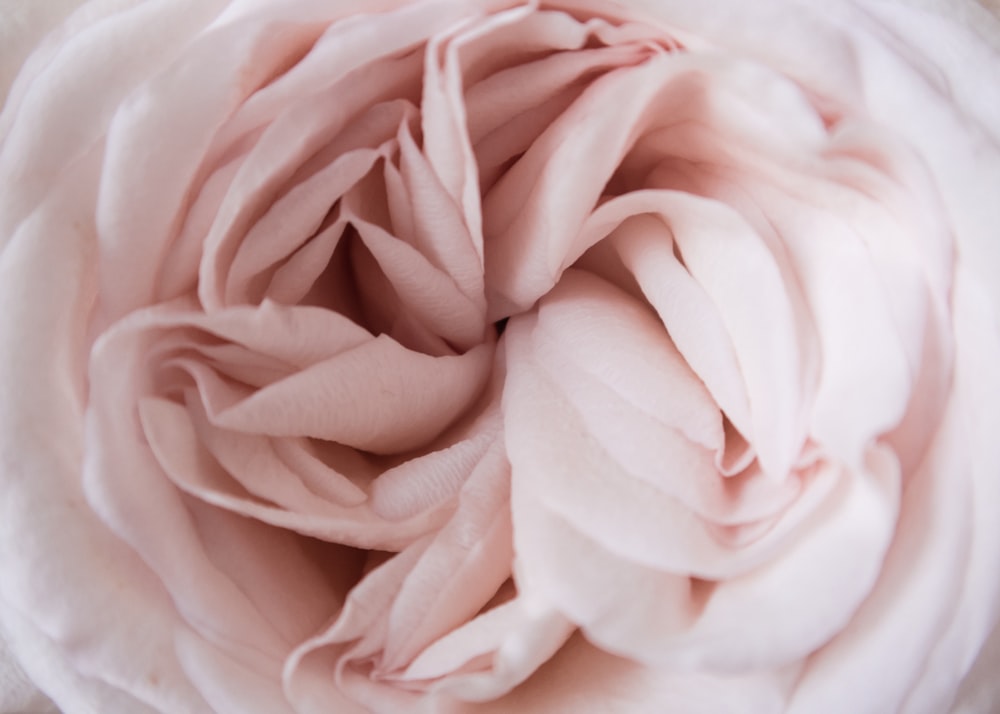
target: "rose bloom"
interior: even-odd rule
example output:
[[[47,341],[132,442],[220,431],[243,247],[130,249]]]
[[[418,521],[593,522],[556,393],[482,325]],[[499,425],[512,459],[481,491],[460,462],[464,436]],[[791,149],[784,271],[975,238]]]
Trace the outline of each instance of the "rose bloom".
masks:
[[[86,3],[40,43],[11,86],[0,119],[0,621],[13,662],[65,713],[632,712],[930,713],[947,712],[997,618],[1000,598],[1000,300],[1000,57],[985,39],[992,16],[972,5],[965,24],[897,2],[518,0],[96,0]]]

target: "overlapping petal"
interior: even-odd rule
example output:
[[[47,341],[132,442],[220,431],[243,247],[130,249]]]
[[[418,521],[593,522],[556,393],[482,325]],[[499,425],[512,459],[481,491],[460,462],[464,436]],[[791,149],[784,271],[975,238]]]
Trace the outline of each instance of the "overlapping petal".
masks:
[[[28,64],[0,113],[0,343],[15,346],[0,365],[0,462],[3,475],[0,626],[32,677],[67,711],[399,712],[580,711],[943,711],[997,616],[996,468],[997,294],[988,277],[995,272],[1000,109],[995,89],[970,80],[967,66],[995,66],[996,53],[930,14],[895,4],[653,1],[381,0],[359,7],[327,0],[111,3],[94,0],[55,33]]]

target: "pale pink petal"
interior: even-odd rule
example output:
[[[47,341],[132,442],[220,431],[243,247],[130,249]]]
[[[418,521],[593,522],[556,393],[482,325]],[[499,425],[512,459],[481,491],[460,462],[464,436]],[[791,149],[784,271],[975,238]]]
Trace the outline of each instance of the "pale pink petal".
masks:
[[[490,316],[496,319],[528,307],[554,285],[566,261],[566,255],[575,249],[574,240],[584,220],[596,204],[602,189],[634,137],[636,126],[662,89],[665,77],[670,77],[670,58],[654,58],[641,66],[613,71],[592,83],[575,103],[533,143],[529,151],[505,174],[484,199],[484,220],[486,228],[486,263]],[[617,106],[615,114],[600,111],[600,107]],[[590,164],[582,171],[581,157],[588,157]]]
[[[926,458],[906,484],[896,536],[875,588],[849,626],[810,661],[792,701],[791,712],[838,711],[881,712],[906,700],[905,711],[935,711],[949,702],[961,676],[990,629],[981,625],[996,618],[998,540],[982,533],[981,499],[996,489],[996,441],[992,426],[996,418],[982,390],[997,381],[995,363],[1000,346],[988,326],[995,318],[984,290],[960,284],[955,304],[963,308],[956,316],[956,332],[960,339],[956,365],[956,385],[939,431]]]
[[[404,667],[422,650],[445,633],[473,618],[510,575],[512,552],[507,474],[508,468],[501,441],[497,440],[486,457],[470,475],[459,499],[456,515],[437,535],[436,540],[408,575],[393,604],[381,668],[387,672]]]
[[[307,242],[320,228],[327,214],[338,198],[368,173],[385,152],[377,149],[359,149],[345,152],[326,168],[293,188],[284,196],[275,201],[261,219],[248,231],[235,256],[227,278],[226,304],[257,303],[269,284],[260,280],[263,274]],[[305,295],[310,284],[306,281],[300,292]],[[298,302],[293,298],[282,302]]]
[[[408,72],[421,67],[410,60],[410,53],[432,36],[476,13],[510,3],[503,0],[472,0],[458,5],[450,0],[423,0],[407,3],[400,0],[371,0],[360,15],[350,4],[300,0],[292,4],[268,5],[286,14],[294,9],[296,17],[307,13],[317,18],[338,19],[332,22],[310,51],[283,75],[249,99],[226,131],[230,141],[234,141],[245,132],[273,121],[301,98],[319,94],[329,95],[328,91],[344,80],[353,77],[353,81],[344,87],[362,91],[356,104],[351,91],[336,92],[337,100],[347,108],[368,106],[378,102],[362,98],[390,91],[392,96],[406,96],[420,86]],[[394,63],[390,58],[402,58]]]
[[[164,252],[156,275],[154,302],[166,302],[196,291],[200,258],[202,254],[204,237],[209,231],[221,204],[233,180],[246,158],[250,147],[244,146],[214,167],[200,185],[197,195],[192,198],[182,224],[171,242]]]
[[[661,325],[634,302],[598,279],[570,270],[540,304],[536,318],[514,317],[505,332],[509,373],[504,402],[508,448],[513,468],[516,547],[524,569],[523,588],[552,601],[606,648],[649,662],[734,669],[787,663],[821,645],[843,624],[869,590],[893,530],[899,466],[882,452],[873,452],[867,473],[852,476],[825,465],[803,496],[793,491],[794,505],[777,525],[736,551],[722,546],[693,512],[657,492],[657,478],[702,480],[716,478],[713,459],[706,454],[699,465],[684,456],[697,445],[672,438],[635,417],[636,404],[618,397],[617,384],[628,394],[628,378],[617,375],[618,368],[651,386],[660,380],[672,390],[672,406],[655,410],[666,423],[689,429],[698,421],[691,408],[706,397],[684,384],[692,379],[680,364],[672,372],[666,367],[680,358],[654,343]],[[627,354],[658,356],[647,364],[634,357],[605,358],[601,345],[587,343],[590,329]],[[791,504],[776,497],[759,502],[779,510]],[[730,492],[733,508],[742,507],[740,492]],[[721,580],[698,586],[689,576]],[[793,609],[780,593],[800,604]]]
[[[403,237],[412,242],[430,262],[451,277],[464,296],[474,304],[480,313],[485,312],[481,239],[475,236],[481,231],[478,210],[478,189],[474,177],[471,184],[477,198],[473,215],[466,215],[459,203],[459,197],[449,191],[433,164],[425,155],[432,151],[429,143],[432,137],[424,136],[425,147],[423,154],[418,150],[409,131],[404,127],[400,133],[400,175],[408,193],[412,218],[412,233]],[[433,91],[427,90],[425,97],[433,95]],[[428,118],[425,112],[422,117],[426,123]],[[464,193],[464,189],[450,188]]]
[[[20,86],[14,93],[13,100],[15,104],[25,84],[45,62],[46,56],[67,34],[66,21],[84,0],[58,0],[46,3],[24,3],[17,0],[4,0],[0,5],[0,76],[0,108],[8,102],[12,82],[17,78]],[[0,133],[4,123],[0,119]],[[77,25],[79,30],[83,24],[78,21]],[[32,61],[24,63],[30,57]]]
[[[31,62],[36,73],[15,92],[0,121],[5,139],[0,165],[0,179],[7,188],[0,197],[0,235],[9,236],[16,225],[38,205],[63,170],[87,154],[103,137],[109,120],[124,98],[141,82],[175,58],[178,51],[228,3],[220,0],[205,2],[142,2],[121,12],[99,7],[78,13],[70,23],[77,34],[68,33],[63,44],[51,46],[46,58]],[[152,23],[162,30],[145,45],[141,57],[136,57],[133,39]]]
[[[538,12],[525,16],[465,50],[465,54],[471,55],[469,72],[483,72],[478,66],[491,60],[487,50],[503,41],[503,54],[497,50],[496,56],[500,57],[514,49],[525,57],[552,50],[575,50],[571,52],[553,52],[534,61],[498,68],[472,85],[466,94],[468,132],[476,148],[477,159],[483,155],[483,140],[499,131],[523,114],[561,94],[578,83],[580,79],[622,64],[637,62],[645,54],[635,47],[602,48],[597,50],[582,49],[591,34],[591,27],[562,12]],[[528,142],[510,142],[510,157],[529,146]],[[546,124],[538,124],[534,136],[541,134]],[[581,82],[576,93],[583,91]]]
[[[686,507],[716,523],[734,523],[766,518],[781,512],[801,493],[800,479],[765,480],[747,464],[740,475],[716,473],[721,453],[733,435],[725,433],[718,407],[713,404],[699,378],[688,367],[659,322],[637,302],[598,280],[571,268],[540,306],[532,340],[533,358],[574,413],[567,421],[579,423],[606,454],[631,476],[684,503]]]
[[[196,432],[189,412],[184,407],[165,400],[147,398],[139,404],[144,432],[164,473],[177,487],[205,502],[238,514],[322,540],[366,548],[400,549],[436,526],[444,518],[431,508],[413,514],[412,518],[387,521],[364,502],[345,507],[317,497],[303,497],[291,503],[273,504],[262,500],[242,487],[238,480],[251,478],[246,471],[234,473],[215,461],[202,442],[204,436]],[[284,484],[284,490],[291,490],[291,484]]]
[[[445,714],[505,714],[510,711],[530,714],[569,711],[585,714],[661,714],[665,712],[683,712],[687,714],[779,714],[784,711],[785,693],[795,676],[794,669],[759,675],[723,676],[694,672],[667,672],[651,669],[600,650],[579,635],[570,640],[551,661],[541,667],[533,677],[505,697],[480,704],[457,702],[439,707]]]
[[[309,296],[316,295],[322,277],[334,262],[335,251],[341,244],[347,225],[346,220],[340,217],[314,235],[275,269],[267,286],[265,292],[269,299],[286,304],[310,304]],[[345,307],[350,306],[349,285],[348,281],[338,280],[333,287],[342,290],[332,307],[339,307],[338,302]],[[350,313],[342,308],[339,312]]]
[[[78,190],[82,176],[97,167],[99,158],[93,152],[54,184],[40,208],[21,225],[0,256],[0,343],[18,346],[0,364],[0,458],[3,462],[0,553],[3,627],[12,638],[8,641],[26,670],[65,710],[86,703],[99,710],[130,709],[137,711],[204,707],[203,700],[181,671],[175,652],[160,643],[171,641],[175,631],[186,627],[160,582],[132,551],[90,509],[79,482],[84,450],[83,410],[84,370],[80,348],[94,279],[91,259],[93,245],[92,196]],[[34,288],[38,282],[23,266],[44,264],[51,285],[39,295]],[[80,240],[67,242],[61,227],[64,220],[78,220]]]
[[[995,83],[980,83],[980,73],[968,69],[996,67],[1000,60],[996,15],[974,15],[979,8],[965,8],[976,19],[966,24],[947,20],[929,10],[915,9],[901,2],[866,8],[861,21],[872,28],[869,32],[852,36],[862,70],[860,80],[866,106],[874,118],[891,127],[896,134],[916,148],[934,178],[934,187],[943,202],[950,227],[958,240],[958,252],[967,258],[967,266],[991,292],[995,313],[1000,312],[1000,292],[996,290],[995,266],[1000,265],[996,226],[1000,224],[1000,206],[990,188],[1000,183],[1000,90]],[[993,43],[982,42],[982,36],[992,38]],[[928,53],[928,47],[942,48]]]
[[[800,210],[792,211],[775,207],[770,214],[786,236],[786,243],[806,292],[816,328],[823,360],[809,433],[834,455],[853,465],[858,464],[872,435],[886,433],[900,422],[905,412],[914,376],[904,346],[915,344],[919,355],[923,326],[921,318],[927,307],[918,304],[906,315],[910,325],[894,322],[886,304],[885,291],[871,266],[866,248],[856,235],[842,229],[831,216]],[[906,293],[920,297],[919,286]],[[844,414],[856,415],[848,420]]]
[[[1000,91],[987,78],[998,57],[964,30],[898,1],[852,2],[606,0],[373,0],[362,8],[328,0],[111,3],[95,0],[31,61],[0,118],[0,342],[12,348],[0,367],[0,572],[0,626],[27,670],[66,711],[413,712],[523,711],[937,714],[945,709],[998,615],[996,393],[1000,296],[994,281],[1000,213]]]
[[[360,109],[377,97],[395,98],[404,93],[392,83],[372,82],[363,74],[353,81],[369,80],[368,92],[355,93],[357,104],[344,104],[344,91],[329,91],[318,98],[292,107],[267,127],[233,180],[226,197],[219,209],[210,233],[205,240],[205,254],[200,269],[199,296],[208,307],[224,305],[222,293],[229,267],[246,232],[262,214],[261,206],[268,206],[275,195],[309,157],[338,134]],[[365,66],[367,60],[376,60],[392,52],[387,37],[380,42],[367,44],[363,53],[337,65],[337,71],[330,84],[348,74],[351,69]],[[395,67],[375,62],[368,70],[379,77]],[[366,33],[356,31],[351,37],[353,42],[361,39]],[[226,145],[224,139],[220,138],[218,152]]]
[[[701,396],[684,366],[650,362],[634,364],[651,384],[659,380],[674,393],[669,409],[658,405],[652,415],[644,413],[613,389],[590,375],[615,380],[612,363],[597,353],[580,354],[575,340],[552,338],[586,331],[593,318],[600,325],[619,319],[636,333],[654,333],[643,341],[650,344],[662,327],[616,290],[599,279],[570,271],[543,302],[538,316],[513,317],[504,336],[509,367],[504,399],[505,426],[515,479],[538,500],[624,558],[686,574],[715,577],[747,569],[786,539],[789,529],[815,507],[813,499],[800,500],[797,517],[786,519],[783,526],[742,551],[732,551],[685,501],[706,513],[721,512],[721,521],[730,523],[745,517],[777,515],[799,491],[796,485],[789,491],[782,481],[761,491],[741,480],[724,484],[715,470],[714,452],[685,438],[676,421],[692,422]],[[718,484],[679,485],[685,478],[700,483],[716,477]],[[638,338],[625,344],[625,349],[636,349]],[[721,423],[716,422],[716,438],[721,438]],[[679,403],[684,392],[695,397]],[[608,509],[607,503],[620,503],[622,507]],[[773,502],[763,494],[774,492]]]
[[[256,521],[220,511],[212,506],[189,500],[187,504],[207,556],[253,604],[288,644],[297,644],[325,624],[338,610],[357,578],[362,565],[363,555],[356,550],[339,544],[334,545],[301,538],[286,530],[272,528]]]
[[[173,597],[180,614],[206,637],[248,662],[267,662],[281,657],[288,646],[268,617],[276,613],[260,613],[250,596],[241,590],[218,564],[212,562],[191,510],[165,475],[156,459],[140,438],[132,407],[147,387],[137,369],[147,335],[122,331],[95,349],[90,376],[95,395],[88,408],[87,420],[88,436],[93,440],[84,464],[84,484],[90,505],[157,573]],[[132,435],[124,438],[108,438],[109,434]],[[163,539],[161,533],[171,533],[170,539]],[[123,372],[122,364],[131,366]]]
[[[996,367],[1000,351],[1000,338],[986,326],[997,321],[987,290],[967,279],[968,274],[960,268],[955,298],[957,336],[971,340],[975,335],[977,349],[959,349],[956,382],[956,389],[967,398],[967,416],[963,427],[970,445],[971,507],[971,536],[961,594],[951,610],[952,616],[946,627],[939,635],[923,666],[922,673],[906,697],[903,712],[918,712],[925,707],[946,708],[954,697],[956,685],[976,662],[986,634],[1000,615],[1000,584],[996,576],[1000,558],[1000,528],[992,504],[1000,502],[1000,481],[997,477],[996,464],[1000,463],[1000,445],[995,437],[1000,421],[992,401],[992,395],[1000,392],[1000,379]]]
[[[616,206],[626,214],[654,210],[666,222],[685,268],[718,312],[732,345],[745,386],[751,420],[746,438],[752,443],[764,469],[775,479],[781,479],[795,459],[806,435],[801,424],[803,393],[808,393],[808,370],[803,368],[800,338],[784,280],[767,246],[736,213],[719,203],[676,192],[637,192],[617,200]],[[697,344],[696,316],[682,308],[684,303],[669,299],[660,303],[666,330],[677,333],[678,348],[683,352],[690,351],[703,358],[709,350]],[[622,248],[624,262],[635,271],[641,287],[653,295],[670,293],[658,285],[662,279],[642,264],[638,247],[652,243],[651,238],[640,238]],[[709,373],[704,376],[707,382],[726,384],[726,376]],[[740,425],[740,406],[738,400],[731,420]]]
[[[216,403],[211,395],[206,395],[211,422],[222,427],[273,436],[307,436],[335,441],[378,453],[394,453],[417,447],[438,434],[458,417],[484,386],[491,359],[490,349],[484,344],[461,356],[431,357],[408,351],[389,338],[379,337],[297,373],[256,392],[235,404]]]
[[[441,450],[431,451],[408,460],[383,472],[372,486],[372,508],[379,515],[390,520],[402,520],[444,503],[457,494],[465,479],[486,460],[495,458],[491,444],[495,442],[499,424],[476,431],[468,438],[456,442]]]
[[[167,244],[171,240],[212,137],[224,120],[248,95],[295,59],[314,41],[321,28],[314,24],[284,25],[279,33],[268,23],[257,19],[244,25],[231,25],[201,35],[169,70],[132,93],[118,109],[108,128],[106,157],[101,179],[98,224],[101,232],[102,316],[106,323],[152,301],[153,278]]]
[[[483,307],[468,298],[449,274],[434,267],[425,256],[404,242],[394,237],[376,225],[357,217],[350,202],[345,204],[345,219],[351,222],[358,231],[360,239],[369,250],[395,292],[402,306],[430,329],[451,342],[459,349],[467,348],[482,341],[484,333]]]
[[[201,692],[213,712],[237,711],[249,714],[293,714],[293,709],[283,695],[277,672],[267,671],[251,668],[198,637],[182,634],[176,638],[175,646],[185,672],[192,682]]]
[[[622,266],[621,278],[615,283],[624,288],[631,273],[642,294],[656,311],[675,346],[702,381],[728,419],[744,434],[752,434],[751,417],[746,388],[732,341],[717,307],[676,257],[668,225],[655,215],[634,214],[628,209],[627,202],[638,202],[635,193],[621,199],[612,199],[592,214],[583,230],[606,235],[605,259],[599,262],[605,270],[611,262],[607,257],[617,257]],[[581,268],[595,270],[592,262],[581,262]],[[616,226],[619,208],[623,222]]]
[[[330,442],[316,442],[308,439],[280,438],[269,440],[276,455],[302,482],[310,491],[330,501],[347,505],[359,505],[366,497],[362,489],[352,480],[351,476],[373,479],[376,469],[367,458],[352,449]],[[331,458],[335,453],[337,458]]]
[[[393,706],[417,705],[416,692],[432,686],[446,688],[451,677],[450,668],[423,676],[419,673],[443,656],[458,668],[500,646],[496,633],[487,641],[456,634],[488,603],[509,574],[512,557],[508,502],[508,469],[499,435],[495,434],[490,449],[472,471],[460,493],[453,518],[437,533],[417,542],[367,575],[349,596],[347,604],[334,625],[299,648],[286,666],[286,680],[295,700],[309,699],[321,684],[316,671],[328,666],[343,688],[375,711],[391,711]],[[502,692],[510,688],[532,671],[540,660],[534,659],[532,664],[498,675]],[[429,647],[436,648],[416,670],[411,670],[411,661]],[[529,630],[529,622],[520,622],[518,630]],[[477,690],[486,683],[461,685]],[[488,612],[481,616],[496,621]],[[476,625],[476,631],[489,632]]]
[[[442,672],[456,664],[454,673],[441,677],[431,689],[432,694],[442,693],[451,700],[486,701],[502,696],[523,683],[560,650],[576,629],[563,615],[539,603],[533,603],[527,598],[520,596],[470,621],[462,627],[443,637],[422,653],[407,672],[409,676],[432,675],[434,671]],[[481,671],[466,672],[456,666],[464,659],[466,664],[479,660]]]
[[[161,710],[128,693],[129,685],[121,688],[97,676],[89,676],[59,642],[50,638],[25,616],[6,606],[2,614],[5,646],[18,653],[20,664],[31,677],[31,686],[39,689],[25,706],[15,706],[10,710],[19,714],[56,714],[60,711],[71,711],[70,707],[88,706],[97,711],[128,711],[137,714],[156,714]],[[188,687],[186,692],[176,691],[162,701],[174,702],[180,700],[183,706],[205,706],[204,701],[195,693],[191,700],[182,701],[195,691]],[[5,697],[16,696],[16,692],[6,688],[2,704],[7,707],[9,700]],[[103,660],[90,660],[93,666],[100,667]]]

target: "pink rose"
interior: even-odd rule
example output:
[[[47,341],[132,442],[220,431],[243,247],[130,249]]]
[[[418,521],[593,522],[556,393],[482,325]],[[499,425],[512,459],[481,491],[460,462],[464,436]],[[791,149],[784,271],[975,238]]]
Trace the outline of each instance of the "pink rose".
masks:
[[[891,2],[793,2],[402,0],[357,4],[312,0],[90,1],[42,43],[13,84],[0,117],[0,361],[1,629],[18,665],[65,712],[722,712],[946,712],[997,618],[1000,601],[1000,406],[1000,292],[992,280],[1000,264],[1000,89],[984,79],[1000,70],[1000,56],[977,34],[933,12]]]

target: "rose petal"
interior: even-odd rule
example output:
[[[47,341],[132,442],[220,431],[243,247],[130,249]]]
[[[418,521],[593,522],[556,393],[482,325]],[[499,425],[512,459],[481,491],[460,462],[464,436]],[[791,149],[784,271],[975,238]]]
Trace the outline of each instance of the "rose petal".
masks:
[[[142,85],[118,109],[108,129],[106,159],[101,178],[101,196],[97,209],[101,240],[102,281],[101,292],[105,324],[133,309],[150,304],[158,265],[185,206],[187,195],[216,129],[245,97],[294,59],[315,40],[320,28],[314,24],[269,23],[256,19],[248,23],[231,25],[200,35],[168,72]],[[136,242],[135,235],[144,235],[144,240]]]
[[[247,162],[241,167],[219,212],[211,233],[205,241],[205,255],[200,272],[199,295],[208,307],[221,306],[224,273],[236,252],[239,240],[258,215],[259,207],[268,205],[270,196],[323,142],[333,137],[351,115],[351,105],[343,105],[343,92],[334,92],[326,95],[317,107],[287,113],[283,121],[276,121],[265,130]],[[425,32],[450,14],[446,12],[435,21],[414,23],[414,13],[419,19],[428,14],[429,8],[440,10],[439,3],[422,3],[405,11],[380,15],[363,16],[332,25],[310,54],[296,64],[294,71],[284,75],[274,91],[262,96],[249,112],[266,111],[266,104],[288,91],[296,84],[319,82],[313,92],[329,87],[355,70],[373,62],[372,69],[379,76],[383,76],[394,67],[374,62],[414,44],[425,38]],[[385,82],[377,82],[372,86],[400,97],[401,91],[391,91],[396,85],[390,80],[388,88]],[[255,117],[252,126],[258,125]]]
[[[0,235],[7,236],[42,201],[64,169],[85,156],[99,142],[113,113],[135,86],[170,62],[179,50],[227,4],[214,0],[207,2],[153,2],[137,4],[122,12],[117,5],[112,12],[100,7],[93,15],[78,13],[71,22],[78,34],[67,33],[64,44],[52,45],[48,57],[33,64],[38,73],[7,103],[0,125],[5,139],[0,165],[0,179],[7,188],[0,199]],[[144,46],[142,57],[136,57],[133,38],[151,24],[162,30]]]
[[[760,516],[774,515],[798,493],[798,485],[772,481],[773,488],[747,487],[743,481],[724,484],[715,472],[713,451],[683,438],[687,429],[703,434],[705,396],[692,376],[662,342],[654,349],[668,361],[632,361],[636,376],[667,391],[667,408],[643,398],[648,413],[621,397],[613,387],[618,367],[600,353],[581,359],[577,333],[619,321],[638,336],[625,343],[626,350],[652,349],[662,328],[616,290],[587,274],[568,271],[559,285],[542,301],[538,316],[513,317],[505,333],[509,370],[504,400],[505,423],[515,482],[522,480],[542,502],[622,556],[653,566],[712,577],[748,567],[784,537],[781,530],[737,555],[721,545],[684,501],[691,501],[707,513],[721,511],[720,520],[732,522],[754,512]],[[713,448],[722,435],[717,411]],[[607,509],[608,502],[622,504],[621,508]]]
[[[324,666],[323,650],[335,647],[339,682],[359,700],[379,712],[417,701],[402,691],[393,691],[395,682],[467,692],[506,691],[531,671],[534,665],[515,665],[507,659],[538,661],[539,652],[551,653],[552,649],[538,648],[533,654],[506,652],[516,646],[500,644],[511,636],[508,631],[478,623],[481,617],[496,624],[498,615],[475,616],[509,575],[511,562],[507,470],[501,440],[495,435],[490,451],[470,475],[461,492],[455,515],[439,532],[405,550],[367,575],[352,593],[337,622],[329,630],[304,644],[290,660],[285,674],[296,697],[306,697],[314,682],[316,668]],[[486,671],[466,680],[466,675],[450,673],[476,657],[491,653],[499,647],[496,677]],[[539,621],[523,621],[524,609],[504,608],[508,615],[501,620],[521,632],[520,639]],[[359,662],[376,657],[370,676],[357,671],[350,662]],[[472,634],[494,633],[485,640]],[[423,650],[418,663],[413,659]]]
[[[794,676],[795,670],[743,676],[722,677],[704,673],[672,672],[652,669],[602,651],[579,635],[572,638],[548,664],[542,666],[532,678],[503,698],[480,704],[455,703],[441,708],[448,714],[501,714],[514,711],[535,714],[564,711],[599,714],[628,714],[678,711],[687,714],[778,714],[784,710],[785,692]]]
[[[79,483],[85,436],[82,425],[84,374],[80,353],[94,279],[91,262],[95,231],[89,212],[94,196],[78,190],[86,176],[100,164],[98,152],[93,152],[61,175],[38,210],[23,224],[0,253],[0,343],[18,346],[0,364],[0,504],[3,533],[0,548],[3,629],[12,636],[9,643],[27,672],[67,711],[87,703],[97,710],[131,709],[138,712],[174,707],[197,709],[205,704],[183,674],[174,651],[161,645],[185,626],[159,581],[126,545],[91,510]],[[52,284],[39,295],[36,278],[23,266],[44,264]],[[77,220],[76,240],[67,241],[62,223]]]
[[[461,700],[481,702],[500,697],[520,685],[561,648],[574,631],[573,625],[560,614],[538,603],[533,603],[525,597],[517,597],[512,601],[487,612],[449,634],[425,650],[407,673],[412,676],[438,671],[459,659],[487,656],[490,667],[487,671],[455,674],[442,678],[432,688],[432,692],[445,694]]]
[[[980,522],[980,498],[996,490],[996,442],[993,429],[996,413],[983,399],[997,379],[996,361],[1000,348],[990,325],[995,317],[984,291],[960,280],[955,298],[957,339],[956,386],[938,432],[925,459],[906,484],[895,539],[873,592],[847,628],[810,661],[791,703],[791,712],[847,709],[874,714],[905,700],[904,711],[929,711],[928,706],[948,705],[961,675],[990,629],[981,625],[996,617],[998,541],[972,528]],[[893,667],[879,666],[891,656]],[[914,698],[918,693],[929,698]]]
[[[352,151],[346,151],[325,169],[292,188],[286,195],[276,200],[260,220],[249,230],[234,258],[226,284],[226,304],[233,304],[259,302],[259,282],[254,279],[300,247],[316,233],[336,200],[371,170],[377,160],[385,155],[385,149],[359,149]],[[308,292],[308,282],[305,289],[300,288],[302,294]],[[283,302],[298,302],[294,298]]]
[[[688,272],[718,312],[733,348],[745,386],[751,419],[748,436],[765,471],[777,480],[783,478],[792,465],[805,438],[801,415],[804,392],[808,393],[808,368],[788,292],[768,248],[737,214],[720,204],[675,192],[655,193],[636,192],[614,204],[627,215],[644,209],[656,211],[666,222]],[[678,348],[697,357],[696,370],[702,361],[718,363],[719,358],[708,358],[710,348],[696,344],[701,332],[696,322],[697,316],[684,309],[687,303],[680,302],[643,261],[645,257],[663,253],[667,246],[656,248],[652,234],[624,242],[619,251],[626,265],[634,270],[640,286],[657,296],[667,330],[677,333]],[[707,372],[705,379],[727,397],[725,405],[735,405],[730,418],[739,427],[742,421],[739,398],[727,375]]]
[[[256,392],[237,404],[217,404],[212,394],[206,395],[212,422],[220,427],[273,436],[307,436],[330,440],[378,453],[397,453],[420,445],[439,433],[458,416],[484,386],[491,358],[489,346],[481,345],[461,356],[435,358],[407,351],[389,338],[379,337]]]

